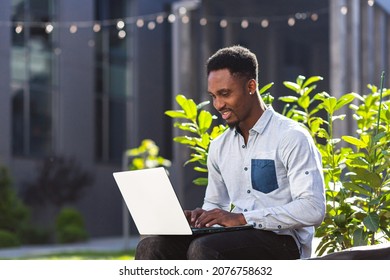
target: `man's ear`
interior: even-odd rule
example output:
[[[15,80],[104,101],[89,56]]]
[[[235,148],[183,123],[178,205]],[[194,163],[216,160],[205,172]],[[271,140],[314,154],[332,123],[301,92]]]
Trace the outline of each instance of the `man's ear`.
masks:
[[[257,92],[257,83],[255,79],[252,79],[248,81],[248,90],[249,92],[253,92],[253,93]]]

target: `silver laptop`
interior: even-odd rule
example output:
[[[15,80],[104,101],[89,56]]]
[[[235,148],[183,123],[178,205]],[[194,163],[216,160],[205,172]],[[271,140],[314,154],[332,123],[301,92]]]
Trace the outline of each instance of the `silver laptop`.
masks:
[[[251,225],[247,225],[235,227],[223,227],[191,228],[184,214],[183,210],[175,193],[165,169],[162,167],[130,171],[116,172],[113,175],[136,226],[141,235],[187,235],[235,230],[246,229],[251,228]]]

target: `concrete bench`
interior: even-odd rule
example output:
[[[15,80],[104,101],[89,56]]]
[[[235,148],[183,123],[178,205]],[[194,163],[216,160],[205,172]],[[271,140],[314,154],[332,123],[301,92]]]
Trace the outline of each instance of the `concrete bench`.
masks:
[[[366,246],[360,246],[354,247],[341,251],[328,254],[320,257],[320,256],[312,258],[310,259],[317,260],[390,260],[390,243],[383,244],[374,245]]]

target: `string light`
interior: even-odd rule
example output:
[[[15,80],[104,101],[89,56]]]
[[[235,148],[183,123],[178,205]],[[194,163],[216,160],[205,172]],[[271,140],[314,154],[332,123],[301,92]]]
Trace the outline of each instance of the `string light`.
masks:
[[[93,26],[93,31],[97,33],[98,32],[101,30],[101,25],[99,23],[95,23]]]
[[[18,34],[22,33],[25,28],[43,28],[47,34],[53,33],[54,29],[64,28],[68,28],[70,33],[76,33],[81,28],[90,28],[95,32],[100,32],[105,27],[115,26],[118,30],[118,38],[126,38],[126,32],[119,33],[119,31],[124,30],[126,24],[134,24],[139,28],[146,26],[148,30],[156,30],[157,24],[161,24],[165,21],[172,24],[178,20],[183,24],[187,24],[192,20],[198,21],[198,25],[205,26],[214,23],[218,24],[221,28],[225,28],[230,24],[239,24],[241,28],[246,29],[250,26],[259,26],[263,28],[268,28],[271,24],[279,22],[280,23],[287,22],[288,26],[294,27],[298,21],[305,21],[310,20],[314,22],[318,21],[321,15],[329,13],[329,8],[325,8],[309,12],[298,12],[288,15],[276,15],[265,18],[259,17],[240,18],[238,17],[226,17],[222,18],[217,16],[204,16],[200,18],[190,17],[186,8],[182,7],[174,13],[166,13],[162,12],[148,15],[118,19],[111,19],[99,21],[61,22],[38,22],[32,21],[20,22],[9,22],[0,21],[0,26],[6,25],[14,28],[14,32]],[[348,6],[340,6],[341,14],[346,15],[348,12]],[[367,0],[367,5],[373,6],[375,2],[374,0]]]
[[[124,28],[125,26],[125,22],[123,20],[119,20],[116,25],[117,29],[120,30]]]
[[[171,23],[175,22],[176,18],[177,17],[173,14],[170,14],[168,17],[168,21]]]
[[[19,24],[18,24],[15,29],[15,31],[18,35],[19,34],[23,31],[23,25]]]
[[[140,28],[142,28],[144,25],[144,20],[142,19],[138,19],[136,22],[136,26]]]
[[[295,24],[295,18],[291,17],[288,19],[288,25],[290,26],[294,26]]]
[[[156,17],[156,21],[158,24],[162,24],[164,21],[164,16],[163,15],[159,15]]]
[[[123,30],[119,30],[118,35],[118,36],[120,39],[124,39],[125,38],[127,34],[126,35],[126,31]]]
[[[187,13],[187,9],[184,7],[180,7],[179,10],[179,14],[182,16],[186,14]]]
[[[248,19],[247,21],[246,19],[241,22],[241,26],[244,30],[245,29],[249,27],[249,24]]]
[[[182,23],[185,24],[189,23],[190,19],[189,16],[185,15],[182,17]]]
[[[70,33],[74,34],[75,33],[79,30],[78,29],[77,25],[73,24],[72,24],[69,29]]]
[[[150,22],[149,22],[147,26],[149,30],[154,30],[156,26],[156,23],[152,21]]]
[[[264,28],[267,28],[269,25],[269,21],[267,19],[263,19],[260,24],[262,24],[260,25]]]
[[[342,6],[340,10],[340,11],[342,15],[346,15],[348,12],[348,7],[344,6]]]
[[[45,31],[48,35],[49,34],[54,30],[54,26],[50,23],[48,23],[47,25],[46,23]]]
[[[226,19],[222,19],[220,22],[220,27],[222,28],[226,28],[228,24],[228,23]]]

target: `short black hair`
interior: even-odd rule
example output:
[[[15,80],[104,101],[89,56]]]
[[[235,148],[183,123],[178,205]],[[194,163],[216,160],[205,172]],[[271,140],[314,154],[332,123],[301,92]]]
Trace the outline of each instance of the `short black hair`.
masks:
[[[229,47],[223,48],[219,50],[209,58],[206,65],[207,67],[207,76],[213,71],[225,69],[228,69],[232,75],[236,75],[245,77],[249,80],[250,79],[254,79],[258,82],[258,62],[255,54],[248,49],[238,45]]]

